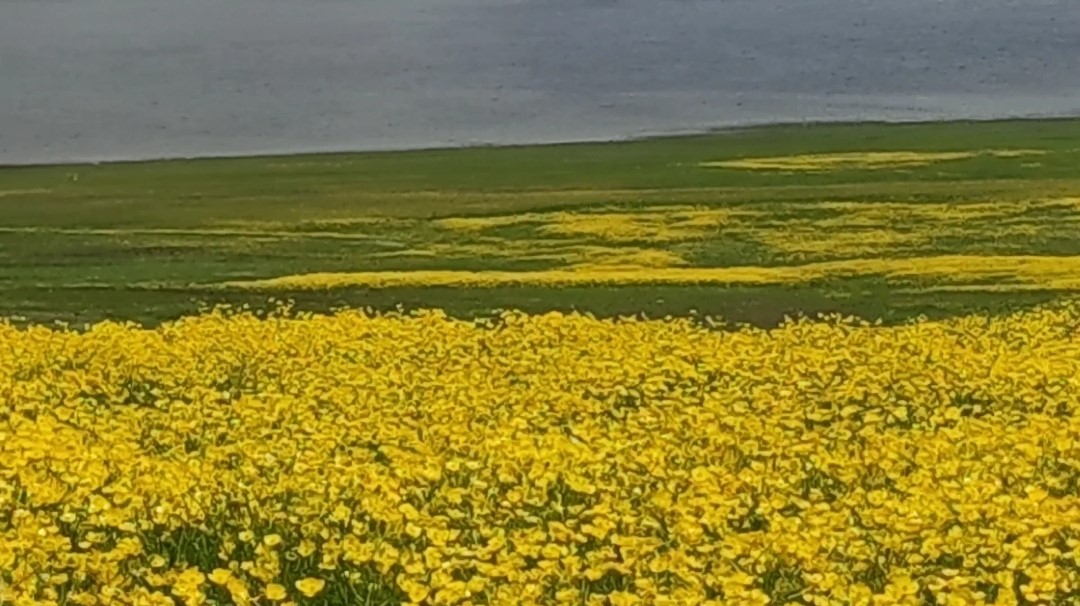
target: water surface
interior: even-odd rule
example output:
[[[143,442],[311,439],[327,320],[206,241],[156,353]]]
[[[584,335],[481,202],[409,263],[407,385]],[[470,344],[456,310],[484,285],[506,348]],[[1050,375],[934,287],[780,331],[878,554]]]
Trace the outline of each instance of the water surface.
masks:
[[[1069,0],[0,0],[0,164],[328,150],[370,150],[484,143],[513,143],[616,138],[766,122],[865,119],[898,120],[1080,114],[1080,10]]]

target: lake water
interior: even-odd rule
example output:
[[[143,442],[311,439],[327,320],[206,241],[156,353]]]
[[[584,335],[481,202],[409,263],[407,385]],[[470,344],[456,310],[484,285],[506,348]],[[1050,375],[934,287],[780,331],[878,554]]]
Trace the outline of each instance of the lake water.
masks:
[[[778,121],[870,119],[898,120],[1080,114],[1080,13],[1074,0],[0,0],[0,164],[325,150],[369,150],[483,143],[512,143],[617,138]]]

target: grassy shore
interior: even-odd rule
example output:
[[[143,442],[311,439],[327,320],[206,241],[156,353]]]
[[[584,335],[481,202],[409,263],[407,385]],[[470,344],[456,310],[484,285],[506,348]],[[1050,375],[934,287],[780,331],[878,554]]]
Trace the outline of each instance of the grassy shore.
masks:
[[[268,298],[295,299],[301,308],[323,310],[339,306],[439,307],[461,316],[510,307],[531,311],[579,309],[601,315],[702,313],[767,325],[794,313],[842,312],[894,322],[916,317],[1014,309],[1073,295],[1080,281],[1080,120],[901,125],[780,126],[706,135],[617,143],[36,167],[0,168],[0,314],[40,321],[90,322],[113,317],[152,324],[219,302],[265,305]]]

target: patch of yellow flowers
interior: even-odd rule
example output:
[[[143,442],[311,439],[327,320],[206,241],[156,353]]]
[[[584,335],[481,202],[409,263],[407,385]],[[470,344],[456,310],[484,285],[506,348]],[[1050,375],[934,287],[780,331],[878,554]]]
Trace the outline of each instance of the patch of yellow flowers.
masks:
[[[702,163],[701,167],[767,171],[824,172],[840,170],[871,170],[913,168],[927,166],[938,163],[972,159],[981,156],[1009,159],[1043,155],[1045,150],[1012,149],[956,152],[927,152],[905,151],[877,152],[856,152],[825,154],[813,154],[771,157],[747,158]]]
[[[220,287],[259,290],[324,290],[353,287],[385,288],[427,286],[466,288],[486,288],[525,285],[555,287],[657,285],[710,285],[717,286],[750,285],[808,284],[818,281],[878,276],[894,284],[915,286],[921,289],[1007,292],[1051,290],[1080,291],[1080,256],[937,255],[924,257],[897,257],[841,260],[785,266],[676,267],[622,264],[615,259],[580,264],[566,268],[530,271],[468,270],[417,270],[298,274],[266,279],[227,282]],[[650,256],[639,251],[627,255],[627,262],[648,261]],[[662,255],[654,255],[651,260],[664,262]]]
[[[217,311],[148,330],[113,322],[81,332],[0,325],[0,602],[6,605],[395,604],[853,604],[1066,604],[1080,597],[1080,307],[1067,305],[1000,318],[972,317],[883,328],[839,319],[792,322],[773,330],[721,326],[704,319],[603,320],[577,315],[507,313],[491,320],[458,321],[438,312],[377,316],[354,310],[330,316],[271,315]]]

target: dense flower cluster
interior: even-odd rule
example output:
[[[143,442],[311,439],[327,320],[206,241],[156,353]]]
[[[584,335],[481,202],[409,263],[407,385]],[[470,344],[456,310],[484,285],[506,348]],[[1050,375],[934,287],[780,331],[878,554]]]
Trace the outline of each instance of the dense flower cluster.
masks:
[[[554,314],[458,322],[438,312],[382,317],[351,310],[332,316],[287,317],[215,312],[149,330],[108,322],[81,332],[0,325],[0,603],[7,604],[723,604],[1070,604],[1080,593],[1080,308],[1067,306],[994,319],[976,317],[887,328],[840,320],[793,322],[771,331],[715,325],[705,319],[607,320]]]

